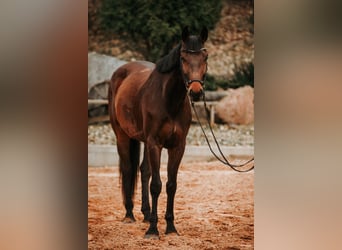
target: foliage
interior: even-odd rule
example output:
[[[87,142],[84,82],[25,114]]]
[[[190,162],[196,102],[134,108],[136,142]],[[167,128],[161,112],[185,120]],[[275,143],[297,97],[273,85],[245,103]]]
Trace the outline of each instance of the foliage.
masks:
[[[234,75],[233,80],[232,78],[231,83],[240,83],[242,86],[247,85],[254,87],[254,64],[251,62],[237,69],[237,70]]]
[[[243,66],[239,67],[238,67],[232,79],[226,80],[228,79],[215,78],[215,77],[211,75],[207,75],[205,83],[205,86],[206,90],[217,90],[217,88],[227,89],[228,88],[236,88],[241,87],[247,85],[254,87],[254,64],[251,62]]]
[[[218,86],[219,87],[225,86],[228,82],[227,80],[224,80],[216,78],[213,76],[207,73],[205,81],[205,85],[204,86],[206,90],[217,90]]]
[[[104,0],[100,12],[101,25],[108,31],[112,32],[121,36],[128,41],[133,41],[136,47],[131,49],[140,51],[144,55],[147,60],[155,61],[168,53],[172,48],[181,38],[181,31],[184,26],[189,26],[191,31],[199,33],[204,25],[209,29],[214,28],[215,23],[219,20],[222,4],[222,0],[214,0],[210,1],[202,0],[187,0],[189,1],[177,0],[172,1],[168,0],[153,1],[149,0]]]

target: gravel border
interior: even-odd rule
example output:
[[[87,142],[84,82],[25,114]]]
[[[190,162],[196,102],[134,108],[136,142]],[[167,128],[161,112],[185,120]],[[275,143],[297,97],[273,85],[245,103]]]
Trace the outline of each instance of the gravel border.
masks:
[[[250,125],[236,125],[232,126],[224,125],[216,125],[213,127],[214,133],[218,141],[221,146],[254,146],[254,124]],[[116,140],[115,135],[112,129],[110,124],[98,124],[94,125],[88,125],[88,144],[93,145],[116,145]],[[203,146],[207,144],[199,125],[195,124],[192,124],[189,131],[187,138],[187,145]],[[215,143],[211,135],[208,127],[204,127],[207,134],[211,143]]]

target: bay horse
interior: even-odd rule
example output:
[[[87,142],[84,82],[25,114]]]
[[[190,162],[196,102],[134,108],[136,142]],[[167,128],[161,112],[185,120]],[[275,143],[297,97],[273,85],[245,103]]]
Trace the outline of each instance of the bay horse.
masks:
[[[144,221],[150,223],[149,227],[145,234],[145,238],[159,238],[157,209],[158,199],[162,186],[160,175],[160,162],[162,149],[166,148],[168,152],[167,175],[166,191],[167,195],[167,205],[165,217],[167,224],[165,234],[174,233],[178,234],[174,224],[174,199],[177,186],[177,172],[185,150],[186,138],[191,122],[191,110],[189,97],[196,102],[203,94],[203,88],[204,78],[207,71],[207,62],[208,54],[204,46],[208,36],[208,30],[204,27],[198,36],[190,34],[186,26],[182,31],[182,38],[179,44],[155,64],[146,61],[130,62],[117,69],[113,74],[110,82],[108,98],[109,102],[109,112],[111,124],[117,139],[117,148],[119,156],[119,165],[123,198],[126,214],[123,221],[127,223],[134,222],[133,207],[133,202],[140,157],[140,142],[144,142],[144,156],[140,166],[142,190],[142,203],[141,210],[144,216]],[[150,205],[148,187],[151,175],[150,191],[152,198],[152,211]]]

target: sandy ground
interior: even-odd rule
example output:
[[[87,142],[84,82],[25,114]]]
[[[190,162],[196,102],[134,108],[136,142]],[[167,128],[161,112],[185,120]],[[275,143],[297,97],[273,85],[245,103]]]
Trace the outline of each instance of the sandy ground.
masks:
[[[166,224],[164,217],[166,206],[166,166],[162,164],[161,173],[163,186],[158,205],[158,209],[160,240],[143,239],[144,234],[149,225],[142,222],[143,216],[140,211],[141,203],[141,194],[140,175],[136,192],[134,212],[137,222],[130,224],[125,224],[121,222],[124,216],[125,211],[122,201],[119,179],[118,167],[88,168],[88,249],[95,249],[228,249],[233,250],[254,248],[254,171],[246,173],[237,173],[217,162],[202,162],[200,163],[186,163],[181,165],[178,175],[178,187],[175,199],[175,225],[180,235],[164,235]]]

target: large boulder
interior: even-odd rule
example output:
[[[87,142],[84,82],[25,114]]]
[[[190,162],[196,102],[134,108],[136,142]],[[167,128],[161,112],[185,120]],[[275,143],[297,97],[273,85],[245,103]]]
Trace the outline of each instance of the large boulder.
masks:
[[[111,78],[113,73],[117,68],[126,63],[126,62],[110,56],[98,54],[95,52],[89,52],[88,55],[88,99],[107,99],[108,93],[108,83]],[[88,104],[88,118],[105,117],[100,121],[107,120],[108,112],[108,104]]]
[[[235,89],[231,89],[227,90],[227,96],[220,100],[216,107],[216,112],[218,117],[224,121],[229,124],[239,124],[243,125],[250,124],[254,122],[254,89],[249,86],[246,86]]]
[[[88,99],[98,99],[96,100],[102,99],[107,100],[108,97],[109,81],[104,81],[106,82],[99,83],[92,86],[89,91],[88,95]],[[108,105],[106,104],[88,104],[88,117],[94,117],[108,115]]]
[[[94,52],[90,52],[89,54],[88,52],[88,93],[94,85],[110,80],[113,73],[117,68],[126,63],[126,62],[110,56],[98,54]]]

